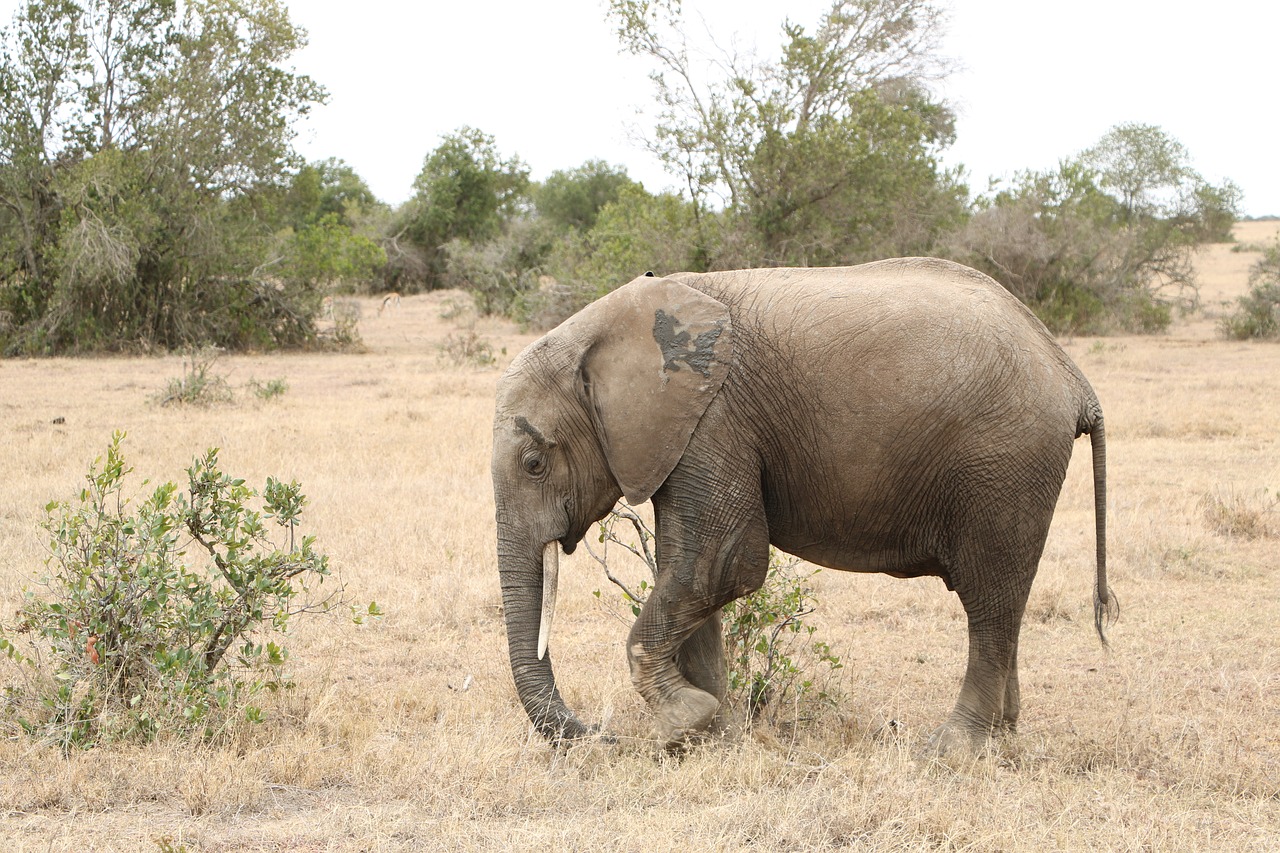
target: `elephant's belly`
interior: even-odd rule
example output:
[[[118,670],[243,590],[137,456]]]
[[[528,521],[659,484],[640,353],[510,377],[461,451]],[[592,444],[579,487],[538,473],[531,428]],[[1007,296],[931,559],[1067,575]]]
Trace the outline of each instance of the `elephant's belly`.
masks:
[[[937,558],[904,554],[900,548],[851,548],[844,544],[818,543],[800,543],[780,541],[772,543],[777,547],[806,561],[835,570],[864,573],[881,573],[900,578],[911,578],[933,575],[948,580],[946,568]]]

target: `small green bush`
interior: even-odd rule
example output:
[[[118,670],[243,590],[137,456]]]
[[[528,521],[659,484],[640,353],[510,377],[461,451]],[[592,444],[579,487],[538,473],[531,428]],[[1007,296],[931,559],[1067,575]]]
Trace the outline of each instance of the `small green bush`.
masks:
[[[1280,241],[1265,250],[1263,258],[1252,267],[1250,273],[1250,293],[1238,298],[1236,311],[1221,321],[1221,329],[1226,338],[1240,340],[1280,338]]]
[[[151,740],[162,734],[212,739],[236,720],[261,721],[264,713],[253,701],[256,694],[292,687],[285,669],[290,654],[281,641],[295,615],[328,610],[339,604],[340,587],[321,597],[316,589],[330,574],[327,557],[315,550],[314,537],[297,535],[305,499],[298,484],[268,478],[261,495],[220,471],[216,448],[193,460],[185,495],[170,481],[135,502],[123,493],[129,469],[120,450],[125,434],[117,432],[105,455],[90,465],[85,486],[74,500],[49,502],[42,526],[50,538],[42,592],[27,591],[14,626],[0,627],[0,649],[19,665],[22,680],[9,688],[2,722],[69,748],[87,748],[109,740]],[[378,615],[372,603],[362,615]]]
[[[819,570],[804,570],[802,561],[771,548],[769,570],[761,589],[727,604],[722,610],[722,627],[728,666],[728,704],[742,708],[748,723],[764,718],[778,724],[801,703],[828,697],[824,679],[843,666],[829,644],[815,636],[818,628],[806,621],[818,602],[810,581]],[[609,544],[621,546],[647,565],[651,574],[656,572],[654,535],[647,522],[631,510],[619,505],[599,525],[600,554],[588,545],[589,552],[604,569],[607,579],[621,589],[624,603],[637,618],[652,586],[646,578],[630,587],[611,571],[608,556]]]
[[[270,400],[283,395],[288,389],[288,384],[282,377],[264,381],[250,379],[248,383],[249,390],[258,398],[264,400]]]
[[[815,637],[817,627],[805,621],[818,602],[809,581],[819,570],[804,571],[799,560],[771,549],[769,573],[760,589],[725,606],[723,610],[723,627],[729,664],[729,691],[745,708],[747,718],[753,720],[768,712],[773,722],[778,722],[785,710],[810,698],[826,698],[826,688],[817,678],[842,667],[839,657],[833,653],[829,644]]]
[[[214,369],[222,350],[214,346],[188,349],[182,359],[182,376],[170,379],[164,391],[160,394],[158,401],[161,406],[180,405],[208,406],[231,401],[234,397],[233,391],[225,376]]]

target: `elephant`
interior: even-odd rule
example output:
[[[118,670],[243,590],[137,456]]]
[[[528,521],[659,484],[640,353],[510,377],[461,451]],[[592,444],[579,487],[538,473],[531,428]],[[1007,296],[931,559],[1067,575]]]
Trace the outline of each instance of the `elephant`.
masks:
[[[622,496],[633,506],[651,499],[655,519],[656,579],[625,644],[632,683],[652,710],[659,740],[674,748],[710,729],[725,699],[727,675],[719,614],[724,605],[759,588],[766,578],[770,546],[829,569],[940,579],[959,596],[968,621],[968,661],[956,706],[928,740],[939,752],[981,753],[993,735],[1016,730],[1020,701],[1017,666],[1020,625],[1076,438],[1091,436],[1096,534],[1095,624],[1101,640],[1117,606],[1106,582],[1105,437],[1102,409],[1092,386],[1039,320],[1000,284],[974,269],[935,258],[901,258],[842,268],[783,268],[641,276],[589,305],[519,353],[497,384],[492,459],[498,564],[511,667],[520,702],[537,731],[555,743],[593,733],[562,700],[547,649],[562,549],[567,555]]]

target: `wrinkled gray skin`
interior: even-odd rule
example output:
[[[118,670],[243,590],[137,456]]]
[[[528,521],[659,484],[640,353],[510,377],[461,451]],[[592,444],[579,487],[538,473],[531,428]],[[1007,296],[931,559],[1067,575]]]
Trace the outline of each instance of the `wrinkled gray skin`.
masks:
[[[930,259],[899,259],[850,268],[758,270],[639,278],[587,307],[519,354],[498,385],[492,466],[496,503],[498,555],[512,669],[520,698],[535,727],[552,741],[588,733],[557,691],[550,655],[538,656],[545,545],[558,542],[567,554],[622,495],[633,504],[652,498],[656,520],[656,584],[626,642],[632,681],[654,712],[662,740],[672,746],[711,726],[725,694],[726,667],[720,632],[720,608],[764,583],[770,544],[819,565],[847,571],[940,577],[959,596],[969,621],[969,659],[956,707],[930,741],[940,751],[981,749],[993,732],[1014,729],[1019,711],[1017,652],[1020,623],[1076,437],[1092,434],[1099,553],[1095,604],[1099,620],[1110,603],[1105,580],[1105,448],[1101,408],[1088,382],[1039,321],[1000,285],[967,267]]]

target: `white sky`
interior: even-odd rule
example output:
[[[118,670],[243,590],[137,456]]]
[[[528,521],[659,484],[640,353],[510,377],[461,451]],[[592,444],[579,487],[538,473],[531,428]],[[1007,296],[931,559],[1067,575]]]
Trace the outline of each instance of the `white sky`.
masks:
[[[652,191],[674,183],[633,138],[654,98],[643,60],[622,53],[604,14],[607,0],[285,0],[294,21],[309,32],[310,46],[295,57],[296,67],[327,87],[331,99],[301,125],[298,146],[307,159],[343,158],[369,183],[376,196],[394,204],[406,199],[427,155],[443,136],[467,124],[493,135],[502,154],[520,156],[538,179],[596,157],[624,167]],[[962,66],[940,89],[958,113],[958,139],[944,159],[967,167],[972,190],[985,190],[988,177],[1028,168],[1045,169],[1091,145],[1116,123],[1131,121],[1159,125],[1189,149],[1195,167],[1214,184],[1229,177],[1243,189],[1246,215],[1280,214],[1280,116],[1275,107],[1280,79],[1280,1],[1238,0],[1218,6],[1143,0],[944,0],[952,8],[945,52]],[[755,46],[763,56],[776,56],[784,16],[812,29],[829,0],[684,0],[687,21],[710,31],[720,45]],[[9,21],[17,0],[0,0],[0,18]]]
[[[340,157],[349,163],[381,199],[397,204],[411,195],[411,182],[442,135],[468,124],[494,136],[503,155],[518,154],[537,179],[596,157],[627,167],[629,174],[655,191],[673,182],[632,137],[640,109],[653,104],[647,64],[619,51],[616,37],[604,18],[605,0],[428,0],[420,4],[389,0],[291,0],[292,19],[310,32],[310,44],[296,64],[328,87],[332,100],[313,115],[298,140],[307,158]],[[1280,1],[1242,0],[1217,6],[1150,0],[953,0],[946,52],[964,66],[941,89],[959,113],[958,140],[945,159],[968,167],[972,189],[985,190],[988,177],[1026,168],[1048,168],[1094,143],[1112,126],[1125,120],[1159,125],[1189,148],[1195,167],[1214,184],[1229,176],[1243,189],[1246,215],[1280,214],[1280,116],[1276,110]],[[704,20],[719,44],[756,45],[763,55],[777,55],[784,15],[812,30],[828,0],[685,0],[686,21]]]

